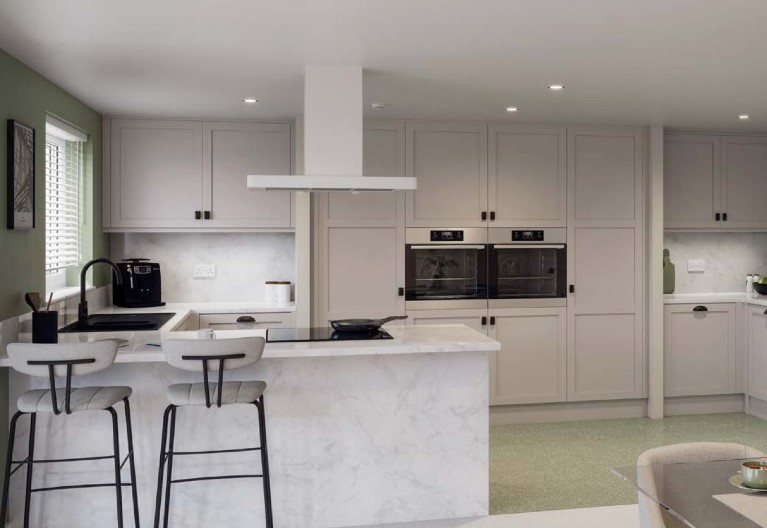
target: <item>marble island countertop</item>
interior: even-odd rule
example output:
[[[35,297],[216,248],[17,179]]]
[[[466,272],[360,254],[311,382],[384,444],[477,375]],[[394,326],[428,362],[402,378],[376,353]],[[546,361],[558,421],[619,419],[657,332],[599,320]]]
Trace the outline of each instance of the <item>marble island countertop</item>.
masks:
[[[664,295],[664,304],[698,304],[735,303],[742,303],[761,306],[767,306],[767,296],[754,293],[736,292],[725,292],[723,293],[701,293],[667,294]]]

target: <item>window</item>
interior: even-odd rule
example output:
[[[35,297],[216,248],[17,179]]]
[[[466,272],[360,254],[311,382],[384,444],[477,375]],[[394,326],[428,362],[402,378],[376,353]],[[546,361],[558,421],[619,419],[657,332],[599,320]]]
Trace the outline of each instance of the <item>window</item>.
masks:
[[[67,124],[53,118],[49,117],[46,124],[45,159],[45,266],[47,290],[51,291],[66,286],[66,269],[80,265],[81,247],[83,158],[83,143],[88,139],[83,133]]]

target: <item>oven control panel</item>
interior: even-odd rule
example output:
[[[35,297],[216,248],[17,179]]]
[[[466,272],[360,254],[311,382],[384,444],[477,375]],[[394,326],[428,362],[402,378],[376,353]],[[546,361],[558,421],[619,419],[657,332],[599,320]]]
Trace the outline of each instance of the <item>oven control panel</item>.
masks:
[[[435,242],[460,242],[464,241],[464,231],[460,230],[430,230],[430,241]]]
[[[512,230],[512,241],[529,242],[540,242],[544,241],[544,230]]]

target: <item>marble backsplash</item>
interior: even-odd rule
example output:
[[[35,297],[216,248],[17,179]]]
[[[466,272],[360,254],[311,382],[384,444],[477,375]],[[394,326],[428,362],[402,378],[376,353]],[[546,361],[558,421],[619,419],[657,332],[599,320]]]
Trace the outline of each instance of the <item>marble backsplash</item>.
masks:
[[[288,280],[295,283],[295,254],[294,235],[289,233],[126,233],[110,235],[110,253],[112,259],[117,260],[130,257],[148,258],[161,264],[163,301],[168,302],[253,301],[264,300],[264,280]],[[207,279],[194,278],[194,268],[195,264],[211,264],[216,266],[216,277]]]
[[[767,233],[694,233],[676,232],[665,233],[664,247],[670,251],[671,262],[676,266],[676,293],[738,292],[745,291],[745,278],[748,273],[758,273],[763,276],[767,274]],[[687,273],[687,261],[695,259],[705,260],[705,271],[701,273]]]

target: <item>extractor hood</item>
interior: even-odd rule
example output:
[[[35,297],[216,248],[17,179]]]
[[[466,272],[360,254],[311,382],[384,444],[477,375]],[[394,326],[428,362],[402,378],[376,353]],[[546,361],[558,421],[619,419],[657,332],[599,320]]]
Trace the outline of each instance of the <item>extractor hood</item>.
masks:
[[[416,177],[362,176],[363,125],[362,68],[342,66],[307,66],[305,71],[303,136],[304,150],[304,175],[247,175],[247,188],[254,190],[332,191],[358,192],[416,190]]]

